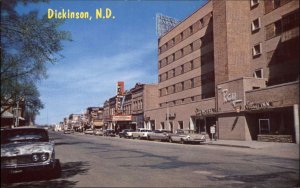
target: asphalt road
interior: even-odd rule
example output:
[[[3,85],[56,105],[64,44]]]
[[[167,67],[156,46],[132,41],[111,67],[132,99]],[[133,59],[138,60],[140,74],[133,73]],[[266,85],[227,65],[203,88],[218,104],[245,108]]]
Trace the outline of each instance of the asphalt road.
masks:
[[[62,178],[49,180],[43,177],[18,180],[8,184],[2,184],[1,187],[62,187],[66,188],[71,187],[269,187],[295,187],[299,186],[299,159],[281,158],[268,154],[268,151],[243,148],[237,148],[203,145],[185,145],[152,141],[124,139],[80,134],[66,135],[59,133],[50,132],[50,135],[54,140],[56,144],[56,157],[60,159],[62,167]]]

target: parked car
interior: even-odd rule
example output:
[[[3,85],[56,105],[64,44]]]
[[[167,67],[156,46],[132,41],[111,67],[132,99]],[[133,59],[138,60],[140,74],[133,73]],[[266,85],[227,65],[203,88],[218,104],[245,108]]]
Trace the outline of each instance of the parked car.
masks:
[[[84,134],[88,134],[93,135],[94,133],[93,129],[86,129],[84,132]]]
[[[120,132],[119,133],[119,137],[121,138],[124,137],[122,138],[127,138],[127,132],[132,132],[135,130],[129,129],[125,129]]]
[[[116,135],[114,130],[112,129],[106,129],[104,132],[104,136],[108,136],[115,137]]]
[[[70,134],[76,132],[72,129],[65,129],[64,132],[64,134]]]
[[[135,139],[133,138],[143,139],[147,139],[148,133],[152,132],[152,130],[144,129],[145,128],[141,128],[137,129],[134,133],[133,131],[132,134],[131,138]]]
[[[61,173],[61,168],[59,159],[55,159],[54,142],[49,141],[48,131],[42,128],[27,128],[23,127],[21,128],[17,128],[7,129],[1,130],[1,179],[7,180],[9,177],[18,175],[31,174],[37,174],[41,173],[48,174],[52,178],[56,178],[60,177]]]
[[[137,131],[135,130],[129,130],[131,131],[127,131],[126,134],[126,138],[134,138],[132,136],[133,132]]]
[[[169,130],[165,130],[161,129],[159,130],[155,130],[152,132],[148,133],[147,138],[149,140],[156,140],[165,141],[169,141],[170,137],[173,133]]]
[[[94,135],[101,136],[103,136],[103,131],[100,129],[95,129],[94,131]]]
[[[169,141],[172,142],[178,142],[183,144],[186,143],[201,143],[206,141],[206,134],[196,134],[194,130],[186,130],[178,129],[175,134],[172,134]]]

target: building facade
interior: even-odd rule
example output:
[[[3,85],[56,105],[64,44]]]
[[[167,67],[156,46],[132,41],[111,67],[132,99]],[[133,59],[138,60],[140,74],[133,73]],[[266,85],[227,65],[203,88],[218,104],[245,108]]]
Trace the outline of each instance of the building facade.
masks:
[[[222,139],[245,140],[274,140],[286,142],[299,142],[299,24],[299,2],[295,0],[274,0],[225,1],[211,0],[192,14],[167,33],[158,39],[158,90],[159,94],[158,101],[158,107],[145,110],[146,123],[154,124],[156,129],[168,129],[174,131],[178,129],[192,129],[199,133],[206,133],[210,135],[210,127],[216,125],[218,138]]]
[[[144,114],[144,110],[153,108],[158,105],[157,99],[158,101],[158,93],[157,84],[144,84],[138,83],[128,91],[125,91],[122,97],[122,100],[118,99],[117,95],[105,101],[103,106],[104,110],[103,115],[104,113],[104,124],[106,129],[114,129],[118,132],[124,129],[129,129],[146,128],[147,124],[145,123]],[[116,105],[118,105],[118,102],[121,102],[120,110],[116,110]],[[151,129],[151,126],[147,128]]]

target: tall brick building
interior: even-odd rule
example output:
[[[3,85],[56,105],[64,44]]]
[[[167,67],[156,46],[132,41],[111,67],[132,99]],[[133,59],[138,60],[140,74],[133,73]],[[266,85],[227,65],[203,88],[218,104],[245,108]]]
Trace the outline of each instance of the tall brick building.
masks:
[[[299,13],[299,0],[271,0],[227,1],[211,0],[158,39],[158,90],[159,94],[158,103],[160,107],[144,110],[145,124],[153,126],[157,129],[169,129],[173,131],[177,129],[194,129],[197,133],[204,132],[208,133],[211,125],[217,125],[217,136],[221,139],[246,140],[273,140],[287,142],[299,142]]]

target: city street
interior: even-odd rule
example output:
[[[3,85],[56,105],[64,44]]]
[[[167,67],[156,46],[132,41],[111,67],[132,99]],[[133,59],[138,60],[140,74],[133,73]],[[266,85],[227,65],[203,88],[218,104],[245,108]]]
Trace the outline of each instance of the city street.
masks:
[[[294,187],[299,186],[299,158],[275,157],[266,150],[259,150],[248,148],[227,147],[207,145],[188,145],[142,140],[134,140],[115,137],[105,137],[101,136],[85,135],[77,133],[66,135],[60,132],[50,132],[50,137],[56,142],[56,157],[60,159],[62,167],[62,176],[58,179],[46,180],[42,178],[32,179],[26,179],[21,182],[14,182],[1,186],[6,187],[100,187]]]

